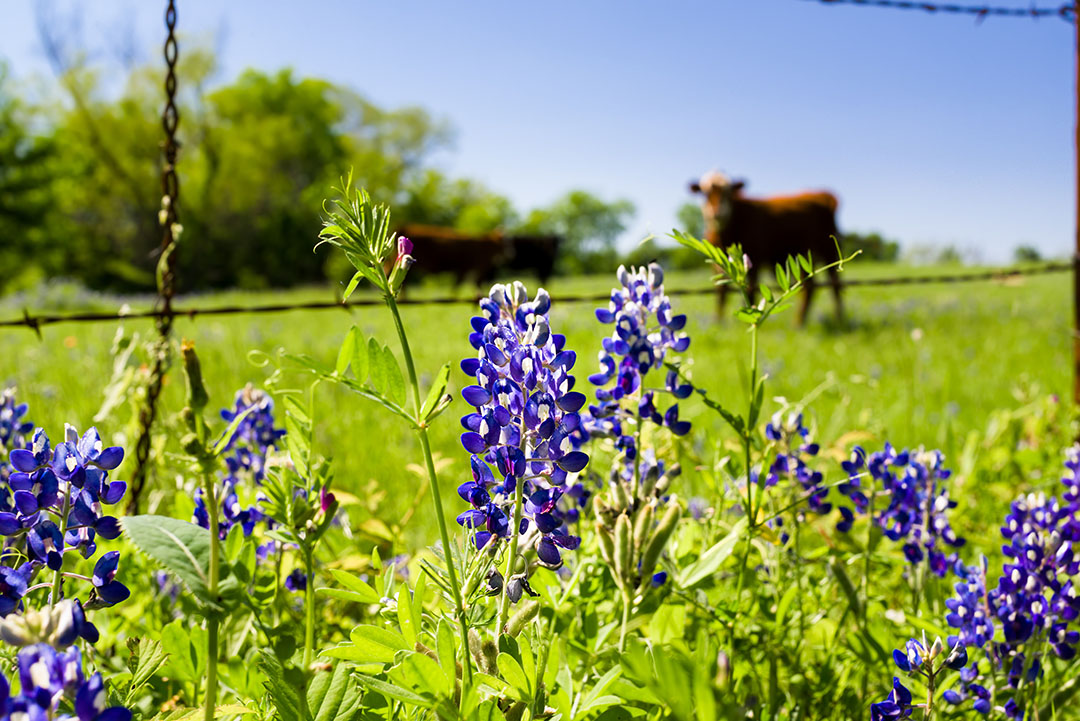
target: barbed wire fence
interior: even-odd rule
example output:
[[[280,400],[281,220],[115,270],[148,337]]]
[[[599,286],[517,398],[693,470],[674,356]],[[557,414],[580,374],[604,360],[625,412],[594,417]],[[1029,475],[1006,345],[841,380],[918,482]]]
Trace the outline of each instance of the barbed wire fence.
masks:
[[[200,307],[173,305],[176,285],[175,254],[181,228],[178,215],[179,183],[176,168],[179,145],[176,139],[179,113],[176,103],[176,66],[179,54],[175,33],[177,14],[175,0],[167,0],[165,16],[167,34],[164,46],[166,104],[161,118],[163,127],[162,206],[159,219],[163,229],[157,272],[157,292],[155,305],[151,310],[131,312],[88,312],[65,314],[33,314],[25,308],[22,317],[0,320],[0,328],[28,328],[41,337],[41,329],[47,325],[116,322],[135,319],[154,319],[157,333],[151,352],[151,366],[146,389],[146,397],[139,414],[140,435],[136,445],[136,465],[132,478],[128,512],[136,514],[150,464],[151,439],[162,388],[170,364],[172,327],[175,319],[330,309],[346,309],[383,304],[382,299],[362,298],[347,302],[329,301]],[[1016,7],[927,2],[912,0],[802,0],[825,5],[846,5],[950,15],[967,15],[980,22],[988,18],[1058,18],[1076,26],[1077,6],[1070,2],[1057,7]],[[874,287],[1002,281],[1030,276],[1072,271],[1076,288],[1078,325],[1080,321],[1080,257],[1080,253],[1070,262],[1054,262],[1032,267],[1010,267],[963,273],[844,279],[840,283],[842,287]],[[447,296],[427,299],[401,299],[400,304],[419,306],[474,304],[478,297]],[[603,302],[609,300],[609,293],[560,295],[560,303]],[[716,287],[668,290],[669,295],[686,296],[714,294]],[[1080,379],[1080,339],[1077,335],[1077,374]],[[1078,381],[1076,397],[1080,400],[1080,385]]]
[[[0,321],[0,328],[23,327],[38,331],[45,326],[64,323],[77,323],[117,322],[136,319],[184,318],[193,319],[200,317],[356,308],[385,304],[381,298],[359,298],[343,303],[339,301],[320,301],[199,307],[195,306],[174,306],[143,311],[91,312],[64,314],[32,314],[26,309],[23,316]],[[1060,273],[1074,270],[1074,262],[1052,262],[1028,267],[1010,267],[950,274],[937,274],[843,279],[840,283],[841,287],[879,287],[913,285],[948,284],[993,281],[1001,282],[1024,277]],[[401,298],[398,305],[423,306],[475,305],[482,297],[457,295],[428,298]],[[559,294],[559,303],[607,302],[610,298],[609,293]],[[714,286],[699,288],[667,289],[666,294],[673,296],[693,296],[714,294],[718,289]]]
[[[978,22],[990,17],[1039,19],[1055,17],[1070,23],[1075,23],[1075,10],[1072,3],[1067,3],[1057,7],[1040,7],[1032,6],[1027,8],[983,5],[965,5],[950,3],[921,2],[914,0],[803,0],[826,5],[849,5],[900,10],[920,11],[933,14],[947,14],[972,16]]]

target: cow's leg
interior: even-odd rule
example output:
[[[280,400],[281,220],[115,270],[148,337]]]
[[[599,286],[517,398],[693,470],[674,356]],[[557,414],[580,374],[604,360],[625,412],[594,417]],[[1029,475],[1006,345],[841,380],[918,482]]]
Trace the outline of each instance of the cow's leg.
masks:
[[[717,287],[717,312],[719,319],[724,320],[726,302],[728,290],[726,285],[721,285]]]
[[[797,319],[797,323],[798,327],[804,327],[809,310],[815,286],[813,277],[807,277],[804,283],[804,288],[800,307]]]

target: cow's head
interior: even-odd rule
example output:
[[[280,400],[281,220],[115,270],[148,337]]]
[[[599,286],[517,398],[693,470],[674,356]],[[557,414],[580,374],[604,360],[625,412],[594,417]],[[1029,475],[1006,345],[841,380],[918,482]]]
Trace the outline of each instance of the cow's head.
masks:
[[[702,209],[705,221],[707,234],[711,237],[715,236],[730,218],[735,196],[745,187],[745,181],[739,180],[733,180],[718,171],[709,171],[699,181],[691,182],[690,187],[691,192],[704,194]]]

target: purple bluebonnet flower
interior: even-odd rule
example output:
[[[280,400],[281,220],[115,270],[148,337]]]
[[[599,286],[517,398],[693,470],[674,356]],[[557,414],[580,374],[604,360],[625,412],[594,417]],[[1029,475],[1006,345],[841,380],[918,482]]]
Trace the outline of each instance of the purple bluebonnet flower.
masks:
[[[272,527],[272,521],[266,517],[260,504],[264,498],[258,488],[264,479],[268,457],[277,449],[284,430],[275,426],[273,401],[268,394],[249,383],[236,392],[233,408],[220,410],[221,418],[230,423],[238,417],[243,418],[230,435],[225,449],[226,473],[220,480],[218,495],[220,499],[219,534],[224,540],[234,525],[240,525],[245,536],[250,536],[258,525],[265,522],[268,528]],[[205,528],[210,528],[208,511],[201,488],[196,490],[193,522]],[[256,558],[261,562],[266,554],[260,554]]]
[[[5,388],[0,393],[0,456],[6,456],[6,451],[17,448],[23,448],[26,444],[25,438],[33,429],[33,423],[23,419],[28,411],[28,404],[16,402],[16,388]]]
[[[295,569],[287,576],[284,584],[287,590],[294,592],[302,592],[306,590],[308,578],[306,574],[300,569]]]
[[[890,721],[909,717],[913,714],[912,693],[900,682],[899,678],[893,677],[893,687],[888,696],[883,701],[872,704],[870,708],[871,712],[870,717],[872,721]]]
[[[96,554],[98,538],[115,539],[120,535],[119,520],[106,512],[105,507],[119,503],[127,491],[126,482],[110,480],[109,473],[120,465],[124,457],[123,448],[104,445],[96,427],[80,435],[74,427],[67,425],[64,441],[53,447],[45,431],[38,427],[24,447],[12,448],[7,455],[3,491],[0,495],[0,535],[9,536],[8,547],[13,549],[12,558],[24,553],[29,561],[17,569],[0,565],[0,616],[16,611],[34,575],[43,567],[55,571],[62,569],[65,552],[77,551],[86,559]],[[124,586],[110,577],[106,600],[99,587],[92,598],[96,605],[116,603],[127,596]],[[97,563],[113,564],[113,576],[119,553],[111,552]],[[16,429],[20,435],[26,428],[20,424]]]
[[[92,581],[99,599],[108,605],[113,605],[124,600],[129,597],[130,591],[126,586],[115,579],[120,556],[119,552],[114,551],[103,554],[96,563],[92,577]]]
[[[693,390],[674,370],[666,372],[663,388],[647,388],[643,380],[650,371],[661,369],[669,352],[683,352],[689,347],[690,337],[681,332],[686,324],[686,315],[673,315],[670,301],[663,288],[663,271],[658,264],[653,263],[646,267],[628,270],[621,265],[616,276],[623,287],[612,290],[609,307],[597,309],[596,316],[601,322],[615,325],[612,335],[604,339],[599,357],[600,370],[588,379],[600,388],[596,391],[597,404],[590,407],[575,441],[581,445],[593,434],[615,437],[621,441],[623,452],[633,458],[632,436],[624,430],[624,423],[648,420],[668,428],[679,437],[689,432],[691,423],[679,419],[678,403],[672,403],[662,414],[657,407],[658,394],[668,393],[676,400],[687,398]]]
[[[562,562],[560,549],[576,549],[581,539],[566,532],[563,517],[555,511],[572,475],[582,471],[588,462],[588,455],[574,448],[570,437],[580,426],[578,411],[585,403],[585,395],[573,390],[575,380],[571,373],[577,354],[565,348],[565,337],[551,332],[548,316],[552,300],[542,288],[531,301],[524,285],[516,281],[512,286],[497,284],[480,303],[481,315],[473,318],[470,340],[478,355],[464,360],[460,367],[477,382],[463,389],[462,396],[476,410],[460,419],[466,431],[460,441],[471,456],[472,480],[460,485],[459,494],[472,507],[457,517],[458,523],[474,532],[475,543],[481,548],[514,532],[527,535],[542,564],[556,569]],[[510,529],[514,493],[521,482],[525,515],[519,528]]]
[[[16,665],[20,684],[20,694],[11,696],[11,683],[0,673],[0,718],[24,719],[28,721],[45,721],[52,718],[86,721],[131,721],[132,712],[124,707],[108,707],[103,678],[99,672],[87,679],[84,675],[79,648],[73,647],[66,651],[58,651],[48,644],[37,644],[23,649],[18,653]],[[61,704],[66,699],[74,709],[77,717],[56,716]]]
[[[829,490],[823,486],[823,473],[809,467],[805,459],[817,456],[820,450],[819,445],[811,440],[808,428],[804,425],[802,413],[793,411],[786,415],[779,410],[765,427],[766,438],[778,445],[779,449],[764,481],[767,487],[775,486],[781,480],[794,481],[801,495],[806,495],[806,508],[815,513],[823,515],[832,511],[832,504],[827,501]]]
[[[944,468],[944,455],[939,451],[897,451],[887,442],[884,449],[865,458],[861,449],[857,449],[843,467],[851,477],[848,482],[839,486],[838,490],[852,500],[855,510],[841,508],[841,520],[836,527],[842,531],[850,530],[856,512],[866,512],[870,505],[858,476],[865,467],[880,489],[880,495],[889,501],[883,509],[876,503],[873,521],[890,540],[903,543],[904,556],[914,566],[926,560],[931,571],[942,577],[957,560],[955,552],[947,556],[943,546],[957,548],[964,545],[965,540],[954,533],[948,519],[948,511],[957,505],[949,498],[947,482],[952,472]]]

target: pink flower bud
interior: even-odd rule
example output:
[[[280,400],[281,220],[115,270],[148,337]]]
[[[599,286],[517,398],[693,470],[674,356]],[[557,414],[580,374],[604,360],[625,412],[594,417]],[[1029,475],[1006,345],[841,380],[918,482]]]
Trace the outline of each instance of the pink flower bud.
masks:
[[[397,256],[398,262],[401,262],[404,256],[411,255],[413,248],[413,244],[406,236],[400,236],[398,239],[398,249]]]

